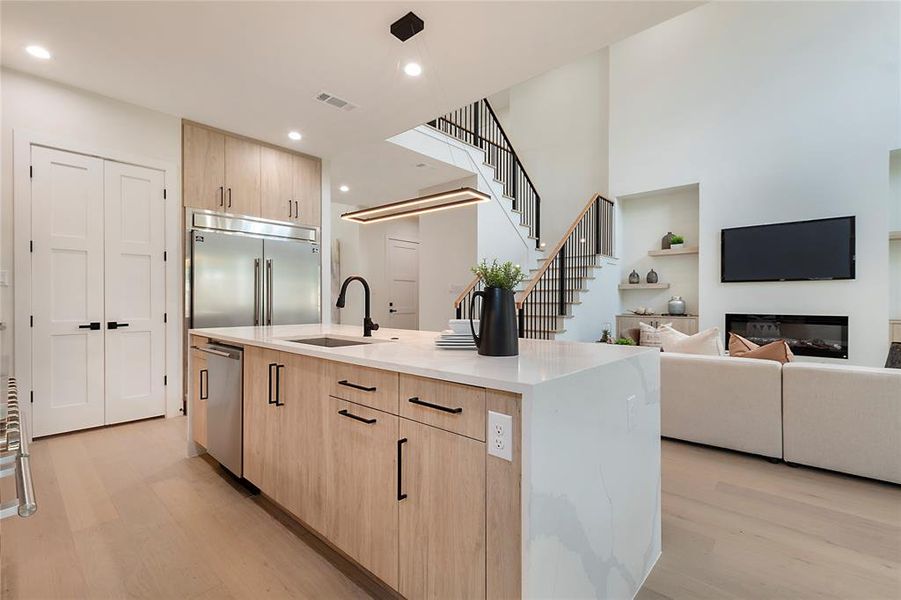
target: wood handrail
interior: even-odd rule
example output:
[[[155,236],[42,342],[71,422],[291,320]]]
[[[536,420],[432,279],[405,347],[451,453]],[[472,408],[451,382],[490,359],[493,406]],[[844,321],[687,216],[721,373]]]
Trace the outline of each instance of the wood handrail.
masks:
[[[453,305],[454,309],[458,308],[468,294],[475,288],[478,283],[480,279],[477,275],[467,286],[455,300]]]
[[[551,253],[547,255],[544,264],[530,281],[524,290],[519,295],[516,301],[517,309],[522,308],[525,301],[531,293],[567,241],[582,219],[596,201],[600,199],[613,205],[613,203],[599,194],[594,194],[589,201],[574,220],[569,228],[554,248]]]

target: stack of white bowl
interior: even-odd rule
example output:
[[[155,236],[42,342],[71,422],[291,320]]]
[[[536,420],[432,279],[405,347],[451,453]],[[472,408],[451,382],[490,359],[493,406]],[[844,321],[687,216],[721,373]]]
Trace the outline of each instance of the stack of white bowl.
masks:
[[[469,319],[453,319],[448,322],[449,329],[441,332],[440,336],[435,341],[435,345],[439,348],[451,350],[477,350],[472,333]],[[478,331],[479,324],[479,320],[473,320],[473,327]]]

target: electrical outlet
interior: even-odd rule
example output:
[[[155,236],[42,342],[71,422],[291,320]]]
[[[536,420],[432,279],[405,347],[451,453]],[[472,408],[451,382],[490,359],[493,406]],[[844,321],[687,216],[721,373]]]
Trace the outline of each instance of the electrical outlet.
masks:
[[[513,418],[509,415],[488,411],[488,430],[487,434],[489,454],[512,462]]]

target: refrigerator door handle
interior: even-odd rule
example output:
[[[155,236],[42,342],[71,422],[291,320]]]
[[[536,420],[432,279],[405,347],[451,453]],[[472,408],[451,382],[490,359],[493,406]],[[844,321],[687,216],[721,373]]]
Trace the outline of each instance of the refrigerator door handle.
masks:
[[[260,323],[260,259],[255,257],[254,264],[254,325],[257,327]]]
[[[271,325],[272,319],[272,300],[273,296],[272,285],[272,259],[266,259],[266,325]]]

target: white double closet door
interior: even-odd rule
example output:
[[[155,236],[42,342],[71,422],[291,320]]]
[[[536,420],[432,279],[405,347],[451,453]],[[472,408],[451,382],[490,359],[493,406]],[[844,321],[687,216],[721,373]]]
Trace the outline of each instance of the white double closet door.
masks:
[[[37,146],[32,146],[32,329],[33,435],[42,436],[165,414],[165,354],[164,173],[158,170]]]

